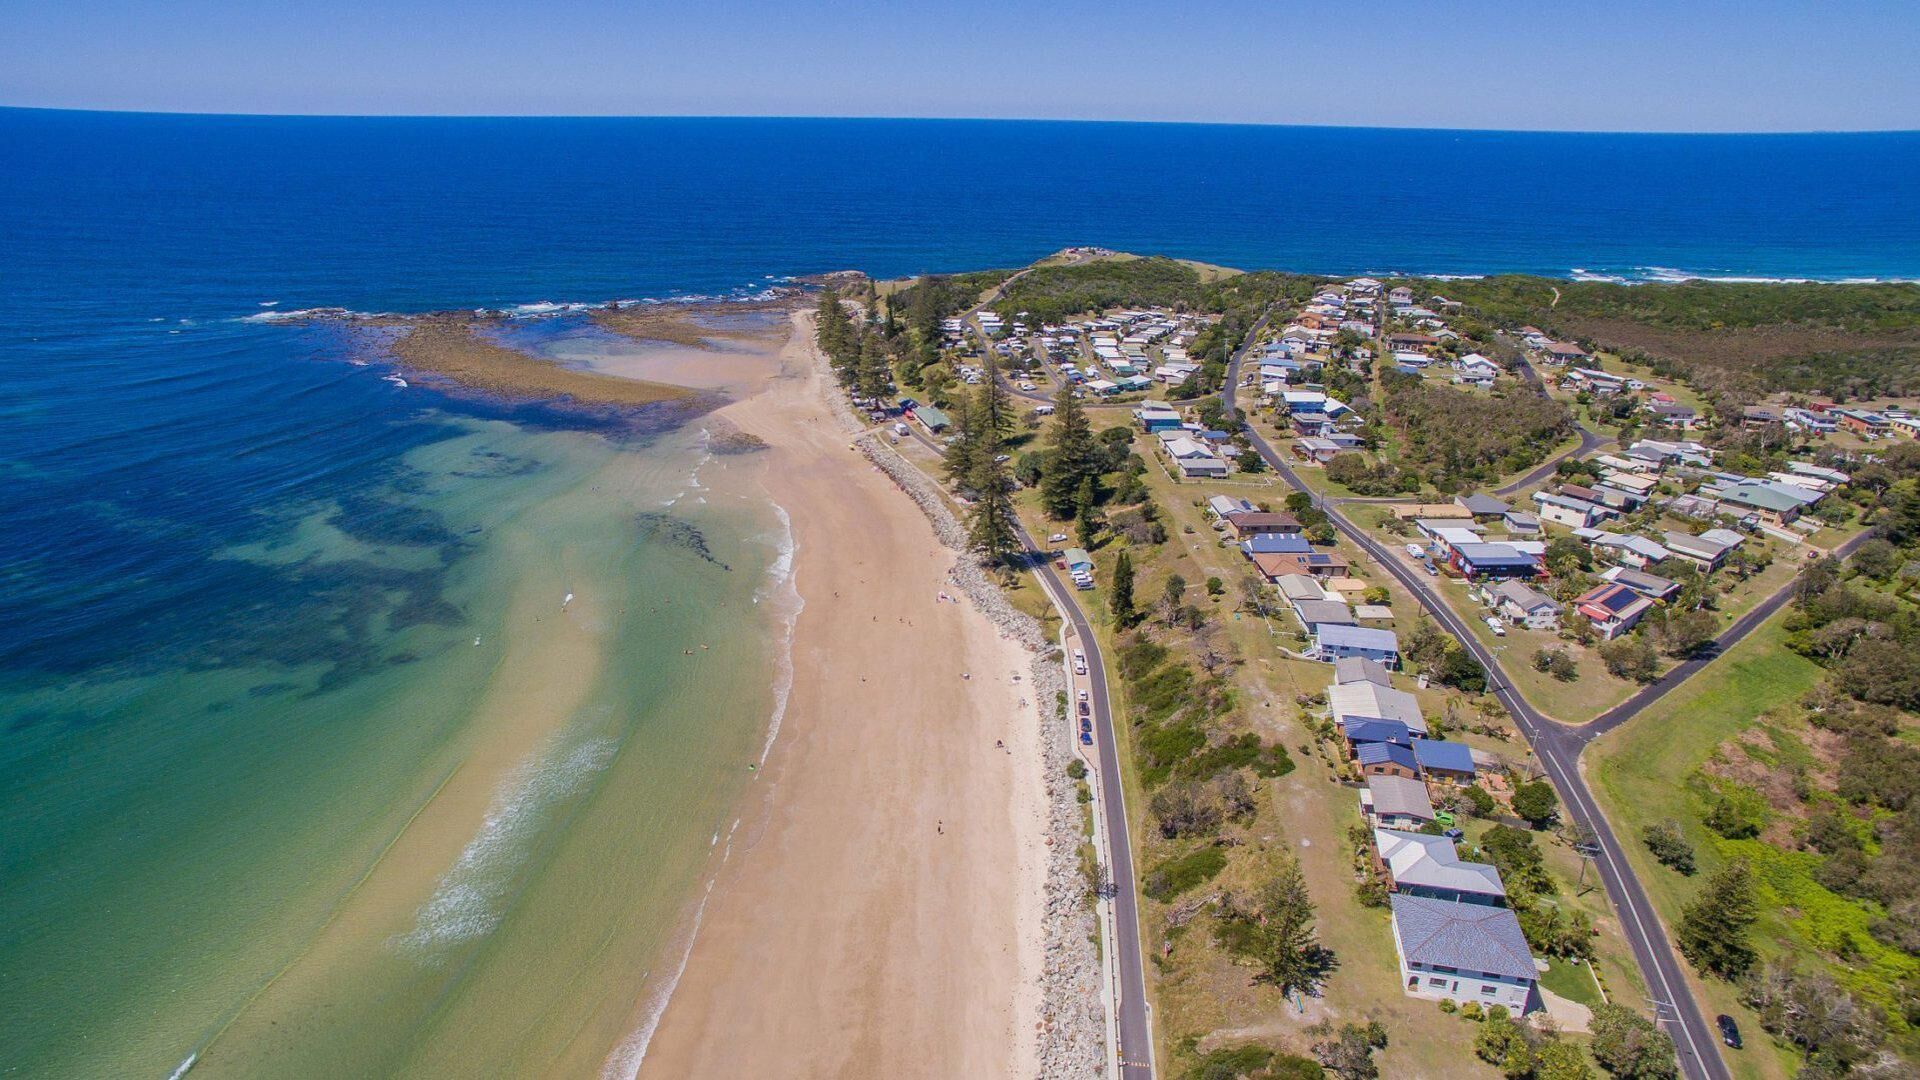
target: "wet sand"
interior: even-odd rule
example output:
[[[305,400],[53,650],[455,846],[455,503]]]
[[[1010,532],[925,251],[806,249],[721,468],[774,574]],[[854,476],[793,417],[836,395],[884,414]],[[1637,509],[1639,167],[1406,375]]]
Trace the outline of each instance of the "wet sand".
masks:
[[[656,1029],[639,1072],[642,1077],[873,1077],[1034,1075],[1044,869],[1044,803],[1033,709],[1021,705],[1029,656],[963,601],[940,601],[952,559],[915,505],[850,446],[820,396],[825,392],[804,316],[783,355],[784,373],[761,394],[722,409],[720,416],[772,444],[754,457],[772,497],[790,513],[798,542],[797,585],[806,605],[796,625],[794,686],[784,727],[711,896],[683,976]]]
[[[389,347],[394,357],[407,371],[441,376],[469,389],[520,399],[568,398],[583,404],[633,406],[688,400],[695,396],[695,388],[637,380],[603,372],[566,367],[487,340],[485,333],[497,320],[460,313],[435,313],[366,321],[370,324],[399,330]]]

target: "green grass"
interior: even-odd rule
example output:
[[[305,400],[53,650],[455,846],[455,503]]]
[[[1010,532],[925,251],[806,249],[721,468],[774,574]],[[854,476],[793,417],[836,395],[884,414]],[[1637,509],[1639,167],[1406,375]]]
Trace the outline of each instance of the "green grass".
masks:
[[[1541,985],[1559,996],[1592,1007],[1603,1003],[1595,982],[1585,965],[1564,959],[1556,958],[1551,961],[1548,971],[1540,978]]]
[[[1769,709],[1794,702],[1820,680],[1818,665],[1784,648],[1783,617],[1776,615],[1740,644],[1630,722],[1598,740],[1586,755],[1586,772],[1614,830],[1663,921],[1671,928],[1705,876],[1731,856],[1736,845],[1719,839],[1701,824],[1698,800],[1687,780],[1721,743],[1756,724]],[[1784,1077],[1793,1074],[1793,1056],[1763,1042],[1757,1016],[1740,1004],[1735,989],[1724,982],[1693,978],[1689,976],[1708,1013],[1732,1013],[1750,1035],[1746,1052],[1726,1055],[1737,1076]],[[1644,826],[1669,818],[1676,820],[1695,849],[1701,871],[1690,879],[1657,864],[1639,837]],[[1779,951],[1775,941],[1795,935],[1776,907],[1763,903],[1767,910],[1754,935],[1764,954]]]

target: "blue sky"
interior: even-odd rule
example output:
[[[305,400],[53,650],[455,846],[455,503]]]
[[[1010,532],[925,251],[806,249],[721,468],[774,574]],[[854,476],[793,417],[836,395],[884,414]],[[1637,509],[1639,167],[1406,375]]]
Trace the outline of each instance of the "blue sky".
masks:
[[[700,0],[670,5],[638,0],[409,0],[276,3],[272,0],[0,0],[0,105],[212,112],[391,114],[629,114],[1013,117],[1578,130],[1746,131],[1920,129],[1920,2],[1666,0],[1462,0],[1421,4],[1380,0],[1150,3],[1127,0],[778,3],[767,0]]]

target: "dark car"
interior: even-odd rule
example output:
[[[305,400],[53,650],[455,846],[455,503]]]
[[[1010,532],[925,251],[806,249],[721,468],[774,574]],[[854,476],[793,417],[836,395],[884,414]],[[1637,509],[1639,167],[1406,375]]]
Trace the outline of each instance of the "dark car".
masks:
[[[1084,717],[1090,715],[1090,705],[1088,701],[1083,700],[1078,703],[1079,714]]]
[[[1446,830],[1443,835],[1447,838],[1457,841],[1464,839],[1464,831],[1458,828],[1451,828]]]
[[[1720,1014],[1715,1020],[1723,1043],[1730,1048],[1737,1049],[1742,1048],[1743,1044],[1739,1030],[1735,1021],[1730,1015]]]
[[[1083,745],[1092,745],[1093,741],[1093,737],[1091,731],[1082,731],[1080,737],[1081,741]]]

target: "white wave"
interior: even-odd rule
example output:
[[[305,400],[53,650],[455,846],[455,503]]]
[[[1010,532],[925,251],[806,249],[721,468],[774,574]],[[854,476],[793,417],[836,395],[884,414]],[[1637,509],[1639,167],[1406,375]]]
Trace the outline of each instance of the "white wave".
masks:
[[[259,302],[258,306],[264,308],[271,308],[279,306],[280,301],[276,300],[267,301]]]
[[[1575,281],[1597,281],[1621,284],[1676,284],[1694,282],[1741,284],[1879,284],[1912,283],[1920,280],[1915,278],[1865,276],[1828,277],[1806,276],[1776,276],[1740,273],[1722,270],[1691,270],[1650,264],[1618,271],[1597,271],[1577,267],[1570,270],[1568,276]]]
[[[567,749],[545,746],[515,770],[498,789],[480,827],[418,914],[415,929],[395,939],[398,945],[417,950],[428,950],[485,936],[497,926],[502,914],[498,905],[511,888],[512,879],[548,806],[577,791],[613,760],[618,748],[612,739],[594,738]]]
[[[779,603],[778,616],[782,624],[777,639],[773,688],[774,702],[759,762],[765,763],[774,745],[782,725],[795,678],[793,643],[796,625],[805,602],[797,587],[797,560],[798,544],[789,513],[778,502],[771,502],[771,507],[781,523],[775,558],[768,566],[766,584],[756,593],[755,602],[773,598]]]
[[[364,312],[338,307],[317,307],[304,309],[262,311],[240,317],[241,322],[268,324],[286,322],[323,320],[345,320],[368,319],[380,317],[380,313]]]

